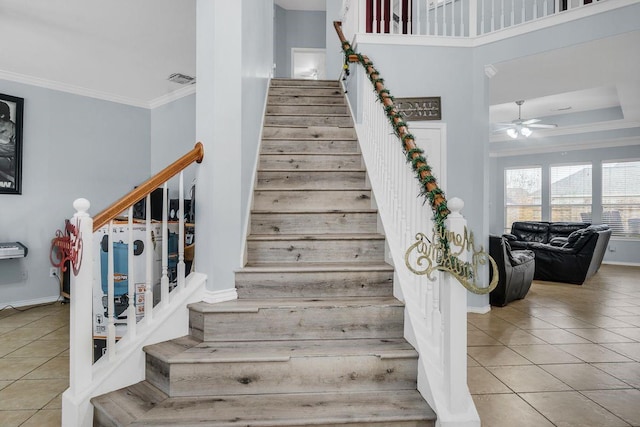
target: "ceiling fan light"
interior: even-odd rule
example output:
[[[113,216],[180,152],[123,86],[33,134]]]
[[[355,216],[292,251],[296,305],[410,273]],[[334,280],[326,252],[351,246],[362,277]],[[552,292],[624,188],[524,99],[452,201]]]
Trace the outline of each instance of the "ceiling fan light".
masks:
[[[532,130],[530,128],[526,127],[522,127],[521,131],[520,131],[523,136],[528,137],[532,134]]]
[[[508,129],[506,130],[507,135],[514,139],[518,137],[518,133],[516,129],[512,128]]]

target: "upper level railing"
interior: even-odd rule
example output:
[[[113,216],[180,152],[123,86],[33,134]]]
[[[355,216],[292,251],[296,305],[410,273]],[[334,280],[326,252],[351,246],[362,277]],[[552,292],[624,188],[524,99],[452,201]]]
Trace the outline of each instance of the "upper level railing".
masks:
[[[465,38],[488,34],[502,29],[511,28],[547,17],[582,8],[597,2],[604,2],[608,0],[344,0],[343,5],[343,15],[344,31],[349,39],[357,33],[422,35]]]
[[[58,237],[52,248],[59,260],[67,258],[71,277],[70,340],[70,369],[69,388],[63,395],[63,425],[91,425],[91,412],[89,399],[96,394],[125,386],[128,381],[140,381],[135,375],[143,375],[144,358],[142,354],[142,346],[163,334],[174,334],[177,328],[165,323],[180,310],[186,312],[187,298],[194,298],[193,289],[204,288],[204,278],[193,279],[193,273],[186,281],[185,250],[185,207],[183,171],[189,166],[203,161],[204,147],[199,141],[193,149],[92,218],[88,212],[90,204],[85,198],[74,201],[75,214],[66,228],[70,235]],[[178,190],[179,194],[176,220],[169,222],[169,197],[168,184],[175,176],[179,179]],[[161,200],[152,200],[152,194],[162,193]],[[158,217],[157,203],[161,204],[161,221]],[[184,330],[187,322],[186,314],[178,314],[183,317]],[[126,370],[129,364],[133,374]]]

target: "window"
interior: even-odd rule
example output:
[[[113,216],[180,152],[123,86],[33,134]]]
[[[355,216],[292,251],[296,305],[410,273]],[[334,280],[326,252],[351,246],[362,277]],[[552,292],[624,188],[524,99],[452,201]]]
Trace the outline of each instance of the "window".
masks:
[[[607,224],[612,228],[613,235],[640,238],[640,161],[614,161],[602,163],[602,209],[602,223]]]
[[[513,222],[518,221],[541,221],[541,167],[529,167],[531,168],[505,169],[505,230],[509,231]]]
[[[550,166],[550,179],[551,183],[550,188],[551,221],[592,222],[592,164],[573,164],[575,165]]]

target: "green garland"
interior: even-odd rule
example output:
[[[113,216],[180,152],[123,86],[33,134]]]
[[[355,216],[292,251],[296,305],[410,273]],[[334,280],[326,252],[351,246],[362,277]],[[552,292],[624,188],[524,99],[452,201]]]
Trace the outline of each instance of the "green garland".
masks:
[[[393,103],[394,99],[388,89],[384,88],[384,81],[370,60],[364,56],[354,51],[348,41],[342,41],[342,47],[345,55],[344,68],[345,75],[349,76],[350,72],[349,68],[350,62],[359,62],[364,67],[377,95],[378,99],[384,106],[384,110],[397,137],[401,140],[403,150],[421,186],[420,196],[429,201],[433,214],[433,220],[439,231],[446,231],[445,221],[449,213],[446,198],[443,191],[437,185],[437,180],[432,174],[422,149],[415,147],[407,149],[408,141],[415,141],[414,136],[409,131],[408,126]],[[448,249],[448,242],[443,238],[442,244]],[[385,100],[391,100],[391,105],[385,105]],[[357,57],[357,61],[349,60],[353,56]],[[444,232],[438,233],[444,237]]]

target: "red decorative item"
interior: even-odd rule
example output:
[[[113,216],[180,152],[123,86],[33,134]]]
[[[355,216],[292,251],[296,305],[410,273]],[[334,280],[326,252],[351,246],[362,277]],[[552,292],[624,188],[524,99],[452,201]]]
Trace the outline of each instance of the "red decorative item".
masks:
[[[83,248],[82,237],[79,228],[79,223],[74,226],[69,220],[65,220],[65,231],[59,230],[56,231],[56,236],[52,241],[50,255],[50,261],[53,266],[60,268],[63,273],[67,270],[65,264],[68,260],[72,267],[74,275],[77,276],[81,265]],[[56,260],[53,259],[55,255]]]

